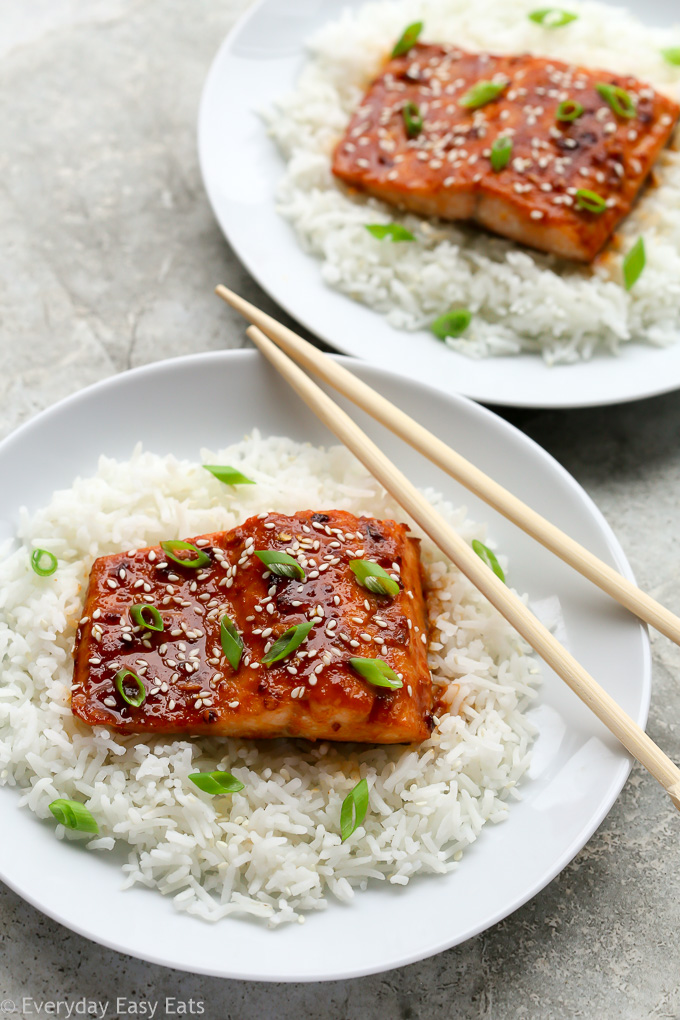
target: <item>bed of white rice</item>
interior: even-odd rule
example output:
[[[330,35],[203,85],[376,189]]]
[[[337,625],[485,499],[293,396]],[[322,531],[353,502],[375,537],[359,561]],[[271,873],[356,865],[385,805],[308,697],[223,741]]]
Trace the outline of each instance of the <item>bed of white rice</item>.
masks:
[[[448,224],[401,213],[378,201],[350,195],[330,175],[330,156],[369,80],[377,73],[392,40],[412,21],[424,20],[424,41],[449,41],[470,49],[502,53],[531,52],[597,68],[632,73],[680,99],[680,68],[665,63],[659,48],[680,44],[680,24],[675,32],[645,27],[624,9],[573,0],[566,6],[579,17],[565,28],[548,30],[527,19],[527,14],[541,6],[534,0],[380,0],[345,13],[310,40],[310,57],[294,90],[264,116],[287,164],[278,193],[279,212],[291,222],[304,249],[321,259],[322,280],[386,316],[395,328],[418,331],[452,307],[468,307],[475,316],[463,338],[446,340],[453,348],[475,357],[539,350],[549,363],[577,361],[600,351],[616,352],[622,343],[634,340],[662,346],[677,340],[680,326],[680,134],[657,162],[658,186],[647,190],[604,254],[592,267],[578,267],[461,224]],[[621,259],[641,234],[647,249],[647,267],[630,294],[621,286]],[[364,228],[367,223],[401,221],[418,239],[416,243],[377,242]]]
[[[100,555],[232,526],[263,509],[340,508],[399,521],[404,515],[344,448],[321,449],[255,434],[225,451],[204,451],[204,462],[236,464],[258,484],[233,488],[220,484],[198,464],[136,450],[127,463],[101,458],[96,474],[56,493],[44,509],[22,516],[18,546],[0,557],[0,784],[17,788],[15,805],[50,821],[49,803],[60,796],[84,801],[100,824],[100,836],[93,838],[55,826],[56,837],[86,840],[91,850],[106,851],[127,844],[124,885],[142,883],[172,897],[177,908],[213,921],[235,913],[264,919],[271,925],[302,919],[303,912],[326,907],[329,896],[348,902],[370,879],[404,885],[413,875],[451,871],[485,824],[506,818],[509,800],[528,766],[533,729],[524,715],[540,671],[515,633],[476,591],[427,541],[424,545],[431,625],[430,663],[435,681],[450,703],[429,740],[419,746],[375,746],[229,739],[122,736],[101,727],[92,730],[72,716],[69,705],[74,637],[92,561]],[[340,803],[361,777],[367,777],[371,800],[365,823],[342,845],[339,834]],[[244,783],[244,790],[229,797],[209,797],[187,780],[190,771],[228,769]],[[485,530],[433,493],[427,493],[466,538],[486,539]],[[59,568],[52,577],[38,577],[29,566],[30,551],[39,546],[58,556]]]

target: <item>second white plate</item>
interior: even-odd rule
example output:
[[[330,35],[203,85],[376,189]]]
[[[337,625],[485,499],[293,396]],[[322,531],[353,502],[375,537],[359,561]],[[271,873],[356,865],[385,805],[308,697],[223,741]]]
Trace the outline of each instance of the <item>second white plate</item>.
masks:
[[[285,167],[257,111],[272,107],[275,99],[291,90],[305,59],[305,42],[318,26],[338,16],[337,0],[260,0],[237,25],[219,50],[205,84],[199,116],[199,156],[206,189],[219,224],[239,258],[262,287],[299,322],[339,350],[383,366],[395,368],[411,378],[491,404],[534,407],[573,407],[602,405],[651,396],[680,387],[680,343],[666,349],[629,343],[617,357],[602,355],[584,363],[549,367],[538,354],[472,360],[449,349],[424,332],[408,333],[394,329],[379,315],[322,283],[319,262],[302,251],[290,225],[276,212],[274,194]],[[668,26],[677,16],[673,0],[628,0],[627,6],[648,23]],[[365,0],[346,0],[345,7],[360,7]]]

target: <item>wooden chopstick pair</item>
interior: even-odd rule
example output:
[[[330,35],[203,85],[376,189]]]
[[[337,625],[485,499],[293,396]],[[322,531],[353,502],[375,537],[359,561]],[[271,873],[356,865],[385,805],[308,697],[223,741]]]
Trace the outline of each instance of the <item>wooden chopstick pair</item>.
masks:
[[[556,554],[634,613],[680,644],[680,619],[523,503],[354,375],[277,321],[222,285],[215,292],[252,323],[246,334],[312,410],[351,451],[466,576],[666,790],[680,811],[680,770],[515,595],[477,555],[411,483],[354,422],[295,362],[315,373]]]

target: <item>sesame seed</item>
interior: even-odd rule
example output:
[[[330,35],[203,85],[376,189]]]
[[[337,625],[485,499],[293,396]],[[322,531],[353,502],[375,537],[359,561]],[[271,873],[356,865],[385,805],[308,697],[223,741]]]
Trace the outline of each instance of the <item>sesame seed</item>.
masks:
[[[156,553],[152,550],[150,550],[148,554],[148,559],[150,562],[154,562],[157,558]]]

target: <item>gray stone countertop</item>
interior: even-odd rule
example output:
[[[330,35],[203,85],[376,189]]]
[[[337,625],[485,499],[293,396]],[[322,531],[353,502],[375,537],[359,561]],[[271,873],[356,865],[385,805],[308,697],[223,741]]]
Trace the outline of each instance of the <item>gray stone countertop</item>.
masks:
[[[212,296],[213,285],[221,280],[275,314],[275,307],[246,274],[221,237],[201,185],[195,147],[196,109],[201,86],[214,51],[248,0],[3,0],[0,14],[0,436],[71,392],[121,370],[177,354],[243,345],[243,323]],[[490,1018],[680,1018],[680,822],[668,799],[642,769],[636,768],[609,816],[582,852],[544,891],[500,925],[430,960],[382,975],[325,985],[267,985],[203,978],[140,962],[90,943],[43,916],[4,887],[0,887],[0,1001],[15,1001],[23,1016],[36,1016],[39,1001],[111,1001],[108,1017],[114,1017],[116,997],[159,1004],[156,1016],[173,1013],[165,998],[200,1003],[208,1020],[317,1017],[360,1018]],[[579,480],[601,508],[626,550],[640,585],[680,613],[680,397],[672,394],[638,403],[595,410],[509,412],[504,415],[544,446]],[[676,761],[680,758],[680,648],[654,635],[654,687],[649,732]],[[23,1011],[22,996],[34,1001]]]

